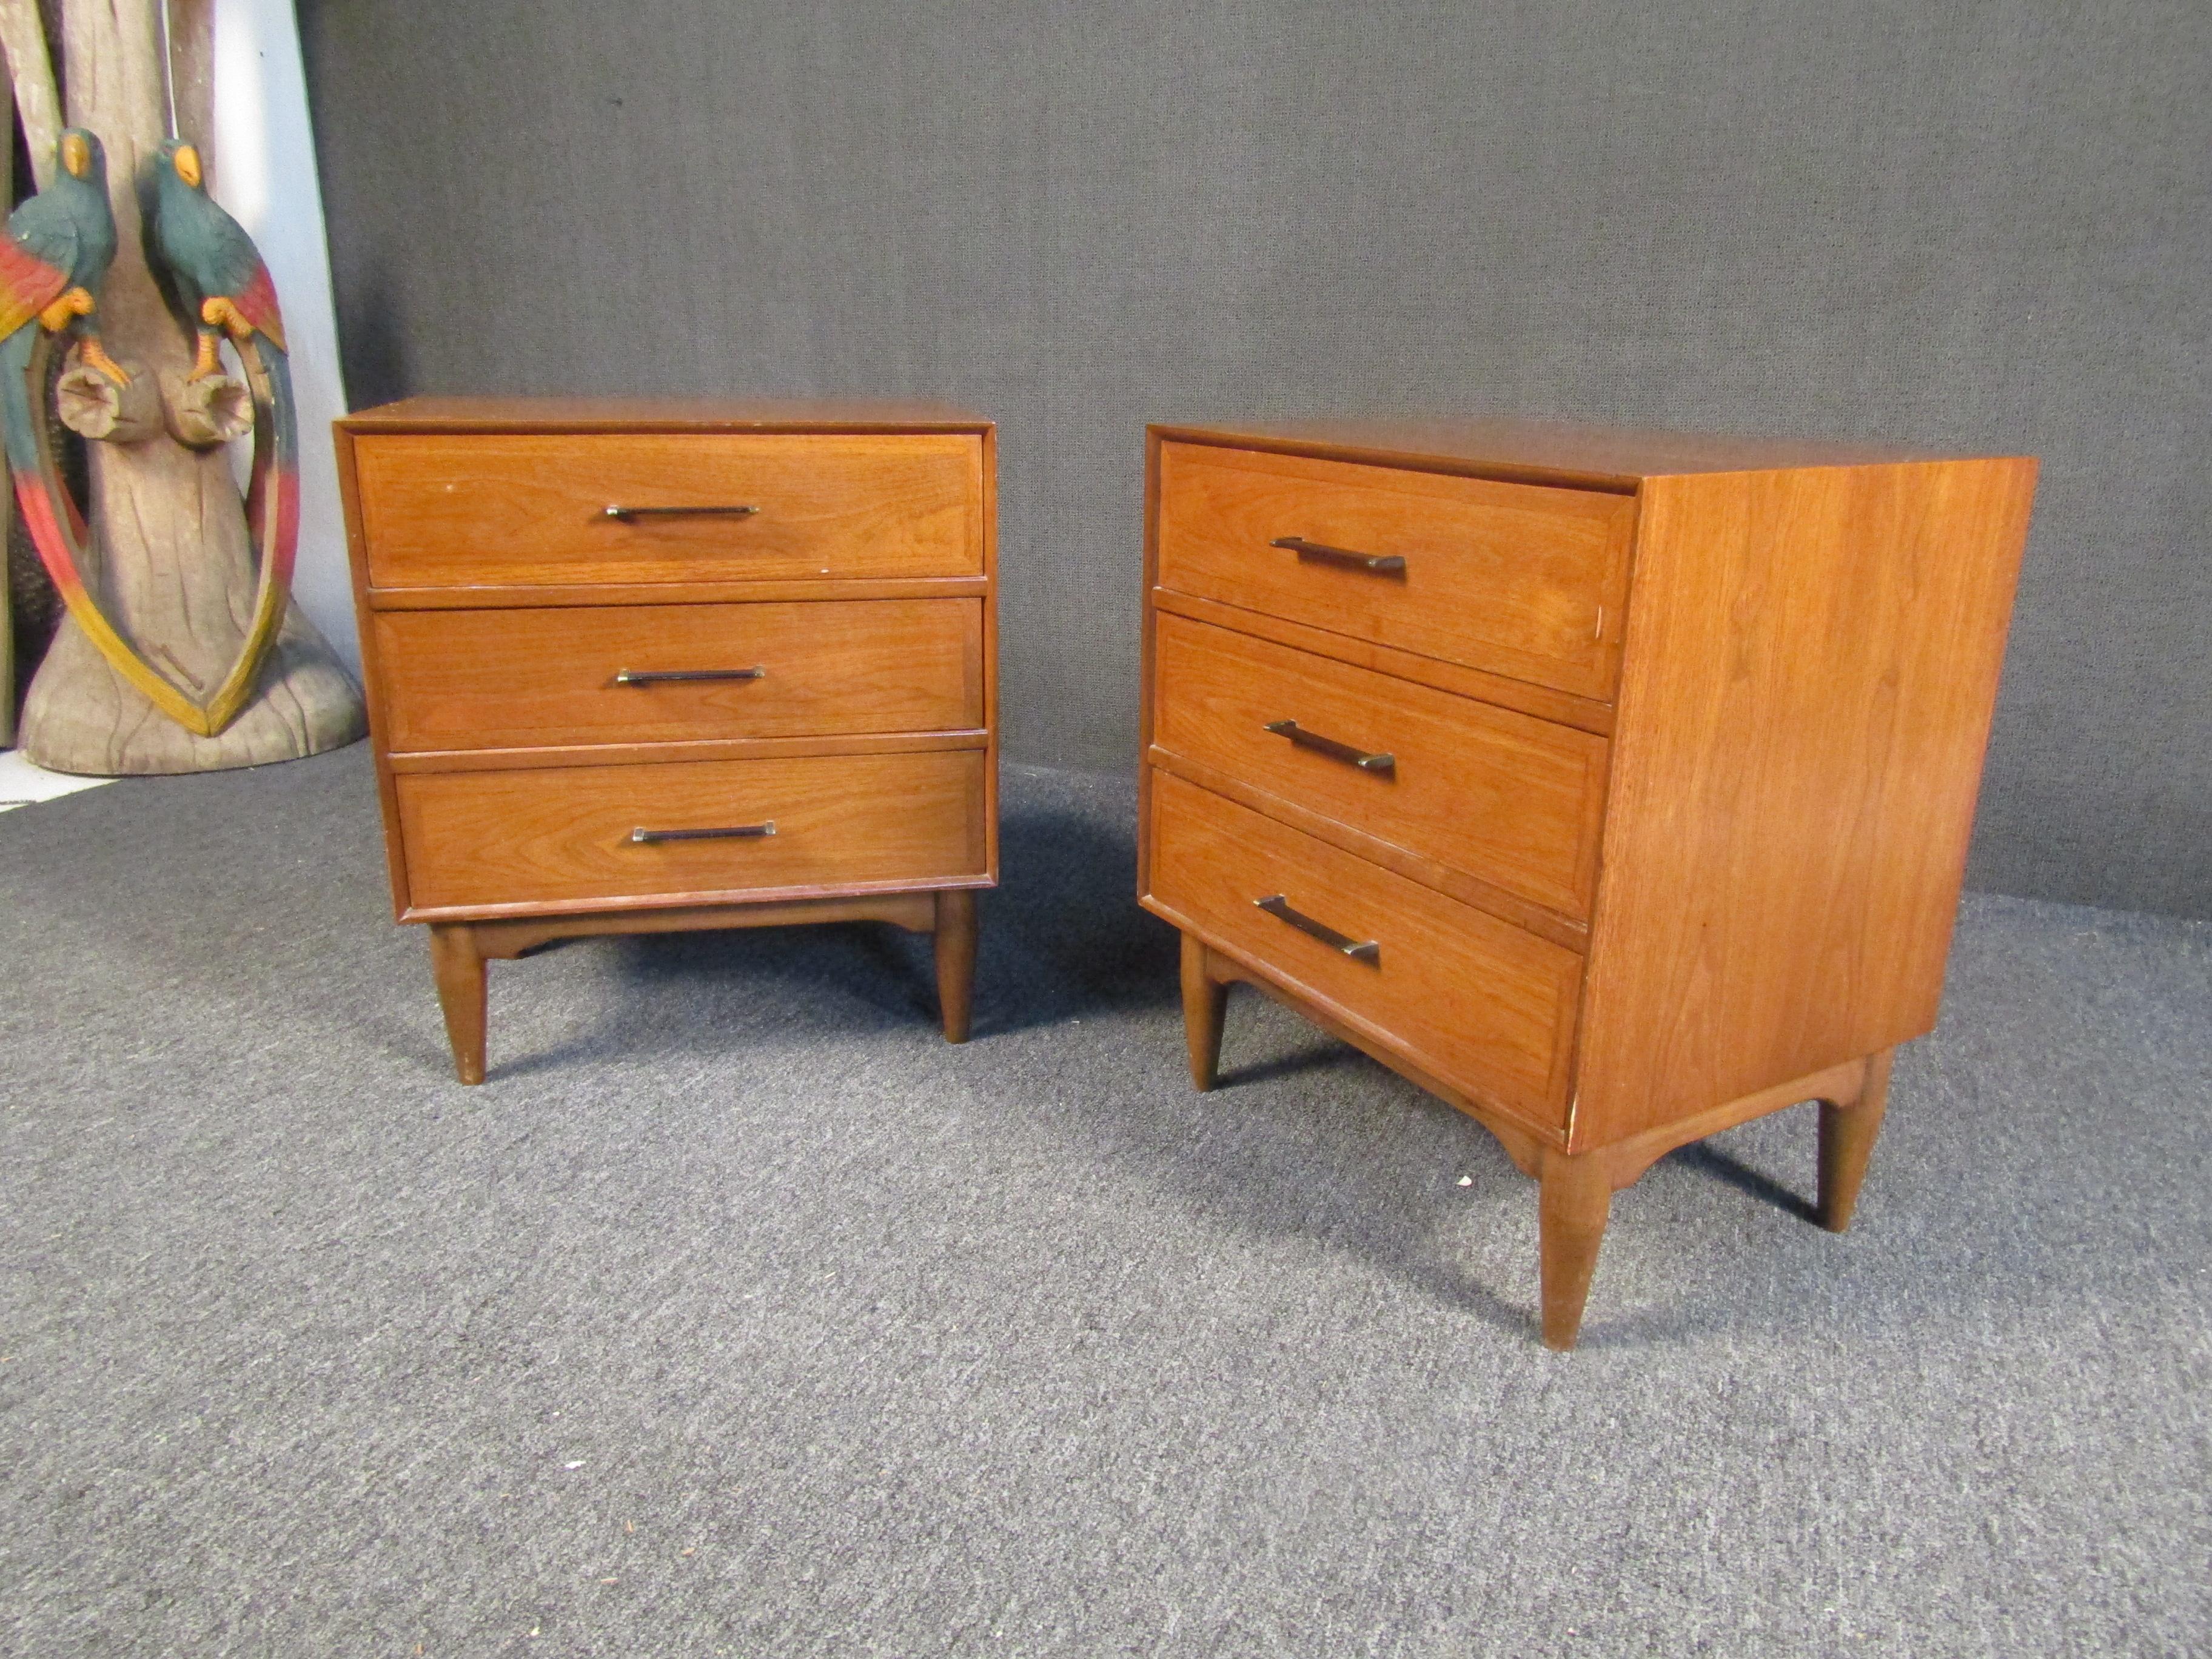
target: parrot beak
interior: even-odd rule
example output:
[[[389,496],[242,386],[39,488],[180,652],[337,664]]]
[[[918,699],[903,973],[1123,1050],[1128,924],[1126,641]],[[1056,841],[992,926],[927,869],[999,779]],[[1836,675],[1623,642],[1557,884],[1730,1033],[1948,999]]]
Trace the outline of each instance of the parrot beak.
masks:
[[[70,176],[79,179],[85,179],[90,171],[91,161],[89,144],[81,134],[72,132],[64,137],[61,148],[62,165]]]
[[[197,188],[200,186],[203,177],[200,159],[196,148],[189,143],[179,147],[173,155],[173,164],[177,175],[188,186]]]

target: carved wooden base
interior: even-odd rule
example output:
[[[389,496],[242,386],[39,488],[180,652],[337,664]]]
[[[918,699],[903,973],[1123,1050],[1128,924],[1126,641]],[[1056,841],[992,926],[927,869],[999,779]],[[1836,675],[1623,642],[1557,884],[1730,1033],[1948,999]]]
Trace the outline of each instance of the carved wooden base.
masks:
[[[484,1081],[487,1030],[487,962],[513,958],[559,938],[723,929],[856,921],[884,921],[911,933],[933,933],[942,1026],[948,1042],[965,1042],[969,1034],[977,927],[975,896],[971,889],[853,897],[700,907],[659,911],[607,912],[429,924],[433,970],[459,1082],[471,1085]]]
[[[27,693],[21,714],[21,744],[26,757],[49,771],[100,776],[187,774],[267,764],[326,751],[359,740],[368,731],[361,693],[346,667],[296,605],[291,609],[262,672],[256,697],[222,732],[212,738],[197,736],[163,714],[102,656],[72,619],[64,617]],[[220,671],[203,664],[199,678],[179,678],[198,691],[213,684]],[[177,667],[158,649],[154,659],[173,673]]]
[[[1886,1049],[1741,1098],[1608,1146],[1569,1152],[1351,1030],[1250,968],[1186,933],[1182,937],[1182,1000],[1192,1079],[1201,1091],[1216,1085],[1228,983],[1247,981],[1474,1117],[1495,1133],[1520,1169],[1540,1182],[1541,1328],[1546,1346],[1562,1352],[1574,1347],[1614,1193],[1629,1187],[1667,1152],[1730,1127],[1808,1100],[1820,1103],[1819,1218],[1829,1231],[1842,1232],[1849,1224],[1881,1123],[1894,1051]]]

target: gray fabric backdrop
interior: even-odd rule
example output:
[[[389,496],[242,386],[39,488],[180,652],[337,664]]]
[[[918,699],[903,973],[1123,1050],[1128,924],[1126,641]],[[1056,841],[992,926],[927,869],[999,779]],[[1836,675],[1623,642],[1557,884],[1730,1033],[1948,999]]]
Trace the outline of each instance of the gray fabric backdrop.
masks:
[[[2211,604],[2207,341],[2212,269],[2212,7],[2194,3],[1518,3],[732,4],[709,0],[465,5],[301,0],[349,391],[361,404],[411,392],[771,391],[933,394],[968,403],[1001,422],[1004,714],[1010,757],[1088,768],[1128,768],[1134,754],[1142,424],[1160,417],[1462,409],[1909,441],[2040,454],[2045,471],[1970,872],[1975,885],[2047,896],[2212,915],[2212,678],[2202,641]]]

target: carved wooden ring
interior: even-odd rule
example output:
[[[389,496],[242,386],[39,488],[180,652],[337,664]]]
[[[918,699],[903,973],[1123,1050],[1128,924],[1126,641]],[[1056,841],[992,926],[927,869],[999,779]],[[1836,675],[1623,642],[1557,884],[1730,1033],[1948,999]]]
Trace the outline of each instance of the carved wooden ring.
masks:
[[[164,402],[169,433],[180,443],[193,449],[207,449],[250,434],[254,426],[253,395],[246,382],[235,377],[221,374],[179,382]]]
[[[73,350],[55,385],[56,411],[64,425],[88,439],[119,444],[139,443],[161,434],[164,426],[161,398],[150,376],[137,365],[123,364],[132,378],[119,387],[108,375],[83,363]]]

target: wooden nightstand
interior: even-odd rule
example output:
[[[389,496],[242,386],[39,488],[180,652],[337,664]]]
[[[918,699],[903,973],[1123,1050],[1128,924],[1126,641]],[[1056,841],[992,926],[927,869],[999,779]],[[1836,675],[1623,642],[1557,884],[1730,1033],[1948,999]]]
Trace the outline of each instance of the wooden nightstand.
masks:
[[[430,925],[435,977],[461,1080],[484,1076],[486,958],[510,957],[559,936],[871,919],[933,935],[945,1036],[966,1040],[975,937],[974,893],[996,876],[994,428],[960,412],[921,406],[420,398],[362,412],[335,423],[396,918]]]
[[[1191,1074],[1202,1090],[1215,1082],[1227,981],[1249,981],[1479,1120],[1540,1185],[1543,1331],[1552,1346],[1572,1346],[1613,1194],[1675,1146],[1796,1102],[1820,1101],[1820,1218],[1838,1231],[1848,1224],[1883,1112],[1893,1048],[1934,1026],[2035,475],[2034,461],[1471,421],[1222,429],[1157,427],[1149,432],[1139,886],[1143,903],[1181,928]]]

